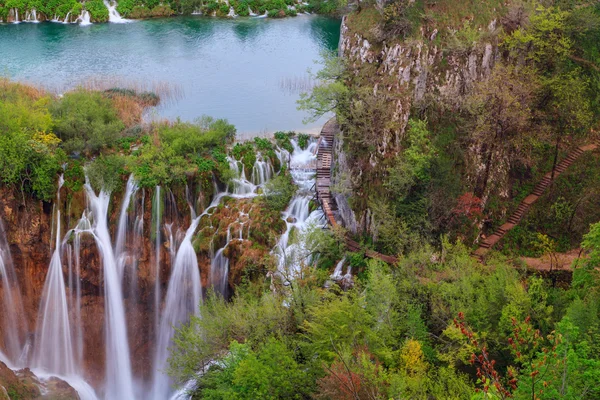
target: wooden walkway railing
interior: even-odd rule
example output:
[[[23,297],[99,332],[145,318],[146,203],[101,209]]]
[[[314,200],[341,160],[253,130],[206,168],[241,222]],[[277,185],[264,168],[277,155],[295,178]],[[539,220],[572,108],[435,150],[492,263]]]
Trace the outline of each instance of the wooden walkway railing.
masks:
[[[477,257],[482,257],[499,241],[512,229],[518,224],[529,209],[543,194],[552,181],[559,176],[581,156],[586,152],[600,148],[600,139],[596,139],[593,143],[579,147],[573,150],[565,159],[558,163],[553,171],[547,173],[528,196],[523,199],[517,208],[504,224],[499,227],[493,234],[482,240],[479,247],[474,253]]]
[[[334,211],[337,211],[337,205],[331,193],[331,182],[333,159],[333,148],[335,135],[339,128],[335,118],[332,118],[323,126],[318,144],[317,157],[317,171],[316,188],[317,198],[322,208],[329,225],[335,228],[338,224],[334,216]],[[365,255],[370,258],[378,259],[391,264],[394,264],[399,260],[395,257],[386,255],[370,250],[365,250]],[[345,241],[347,248],[353,252],[358,252],[362,251],[360,244],[348,236],[346,236]]]

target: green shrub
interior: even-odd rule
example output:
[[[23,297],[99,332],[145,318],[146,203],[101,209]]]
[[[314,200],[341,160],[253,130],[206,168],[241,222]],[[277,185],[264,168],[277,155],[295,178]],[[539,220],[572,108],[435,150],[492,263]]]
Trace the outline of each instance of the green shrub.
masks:
[[[310,140],[310,135],[306,134],[299,134],[297,137],[297,142],[299,147],[304,150],[307,148]]]
[[[274,210],[283,211],[287,207],[296,191],[296,188],[289,174],[280,174],[273,178],[265,184],[263,200],[266,207]]]
[[[283,132],[279,131],[281,132],[276,132],[274,135],[276,142],[279,147],[284,149],[291,153],[294,151],[293,147],[290,140],[293,135],[293,132]]]
[[[97,192],[103,190],[106,192],[111,193],[120,190],[123,186],[124,181],[123,177],[126,172],[125,168],[127,161],[125,157],[118,155],[112,155],[104,156],[104,155],[97,158],[85,167],[85,172],[93,189]]]
[[[67,153],[82,152],[93,154],[109,146],[117,140],[121,132],[125,127],[123,123],[118,117],[111,101],[99,93],[82,90],[77,90],[66,94],[50,108],[54,119],[54,131],[63,142],[62,146]]]

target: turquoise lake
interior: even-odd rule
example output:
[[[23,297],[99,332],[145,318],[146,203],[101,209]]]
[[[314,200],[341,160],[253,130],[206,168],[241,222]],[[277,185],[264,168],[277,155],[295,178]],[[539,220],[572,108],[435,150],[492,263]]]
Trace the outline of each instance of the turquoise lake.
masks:
[[[298,111],[296,103],[300,93],[309,89],[313,83],[307,71],[319,69],[315,63],[323,50],[336,51],[339,42],[340,20],[325,17],[303,15],[279,20],[259,18],[220,19],[197,16],[138,21],[122,24],[107,23],[84,26],[46,22],[37,24],[24,23],[0,25],[0,74],[15,80],[41,85],[58,94],[81,84],[89,85],[90,80],[104,86],[127,86],[150,88],[168,88],[172,98],[148,114],[148,119],[175,118],[191,121],[203,115],[226,118],[236,126],[242,137],[283,130],[312,131],[324,123],[303,124],[305,113]]]

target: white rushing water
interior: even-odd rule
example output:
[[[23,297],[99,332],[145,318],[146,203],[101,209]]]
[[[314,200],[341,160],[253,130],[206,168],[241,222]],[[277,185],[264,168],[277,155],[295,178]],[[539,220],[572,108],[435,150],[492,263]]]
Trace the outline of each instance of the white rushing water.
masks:
[[[92,25],[90,12],[86,10],[84,10],[77,20],[81,26],[87,26]]]
[[[294,150],[290,157],[289,167],[294,183],[298,186],[298,190],[286,210],[282,213],[282,217],[286,222],[286,231],[280,238],[274,250],[279,260],[279,273],[286,277],[293,278],[302,265],[310,262],[308,253],[302,240],[302,236],[311,226],[323,226],[323,213],[319,208],[310,213],[310,201],[315,195],[314,187],[315,179],[314,163],[316,159],[316,143],[313,139],[305,150],[301,149],[293,139],[292,142]]]
[[[55,248],[50,263],[43,291],[38,320],[38,329],[36,335],[37,339],[35,349],[33,366],[50,373],[59,374],[65,376],[71,376],[76,375],[76,365],[73,350],[72,332],[69,316],[69,311],[61,258],[62,248],[60,240],[61,236],[61,215],[60,206],[55,208],[56,223]],[[60,189],[64,181],[61,175],[56,204],[60,205]]]
[[[121,282],[125,273],[125,268],[129,265],[136,265],[126,250],[126,244],[133,240],[128,235],[129,210],[132,198],[138,190],[138,186],[132,174],[128,180],[125,192],[121,206],[121,210],[117,228],[117,234],[114,247],[114,253],[117,260],[118,271]]]
[[[196,253],[192,244],[192,239],[201,217],[197,217],[192,222],[177,252],[172,270],[159,329],[154,366],[154,375],[151,394],[151,398],[158,400],[167,399],[172,391],[171,386],[171,381],[164,371],[167,365],[168,350],[175,332],[173,328],[189,321],[190,316],[198,313],[202,292],[201,282]]]
[[[122,17],[116,9],[118,5],[116,1],[104,0],[103,0],[104,4],[108,10],[109,16],[109,22],[114,23],[126,23],[131,21]]]
[[[0,310],[2,313],[2,322],[4,330],[5,355],[0,352],[0,359],[12,363],[17,363],[21,353],[23,346],[19,320],[24,323],[23,317],[19,318],[19,315],[24,315],[20,289],[17,280],[8,243],[6,239],[4,227],[0,219],[0,286],[2,297],[0,297]]]
[[[135,399],[133,386],[129,347],[123,301],[117,263],[113,250],[108,225],[108,211],[110,203],[110,194],[102,190],[98,196],[87,181],[85,187],[93,217],[92,231],[102,258],[104,285],[105,315],[106,365],[106,399]]]

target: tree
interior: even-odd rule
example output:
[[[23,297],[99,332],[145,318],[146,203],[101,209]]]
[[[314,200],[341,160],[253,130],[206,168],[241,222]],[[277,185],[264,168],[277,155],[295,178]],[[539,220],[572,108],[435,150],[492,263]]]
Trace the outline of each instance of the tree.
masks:
[[[500,64],[495,67],[490,77],[474,86],[473,91],[466,99],[464,107],[471,120],[468,137],[474,148],[472,161],[474,165],[471,170],[475,171],[474,194],[485,204],[491,191],[488,185],[493,172],[502,171],[506,175],[512,166],[519,164],[529,165],[531,161],[531,150],[539,139],[540,132],[533,126],[534,118],[534,102],[539,85],[533,70]],[[506,176],[501,176],[499,180],[505,180]]]
[[[314,122],[324,115],[336,111],[339,107],[347,102],[347,98],[349,94],[349,89],[343,82],[346,71],[344,60],[334,52],[325,51],[320,54],[322,58],[319,62],[322,66],[320,70],[315,74],[310,73],[317,83],[310,93],[302,93],[298,103],[298,109],[307,111],[311,114],[305,120],[305,122]]]

